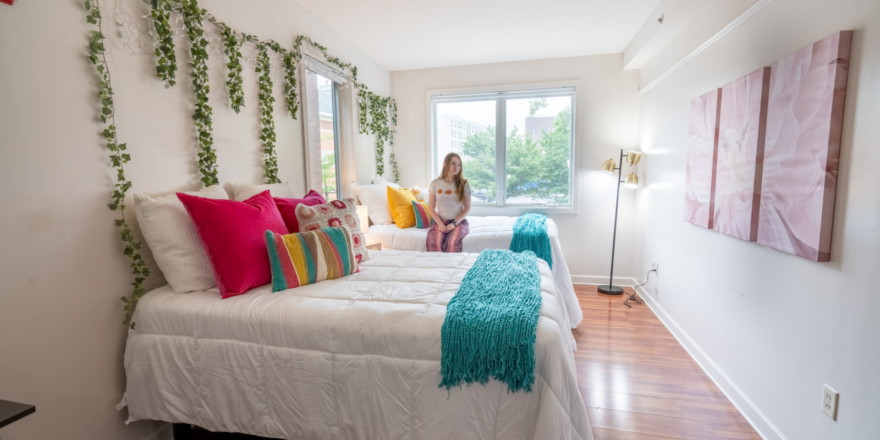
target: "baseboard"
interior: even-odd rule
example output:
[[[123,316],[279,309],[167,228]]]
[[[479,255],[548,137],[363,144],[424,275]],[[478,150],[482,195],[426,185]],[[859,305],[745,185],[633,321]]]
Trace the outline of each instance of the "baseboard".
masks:
[[[650,294],[643,288],[639,287],[638,292],[640,296],[649,307],[701,368],[718,387],[739,412],[754,429],[763,440],[787,440],[787,438],[769,419],[696,343],[676,322]]]
[[[607,284],[609,279],[607,275],[601,276],[579,275],[571,275],[572,284],[595,285],[602,285]],[[635,280],[631,277],[614,277],[614,284],[619,286],[632,287],[636,285]]]

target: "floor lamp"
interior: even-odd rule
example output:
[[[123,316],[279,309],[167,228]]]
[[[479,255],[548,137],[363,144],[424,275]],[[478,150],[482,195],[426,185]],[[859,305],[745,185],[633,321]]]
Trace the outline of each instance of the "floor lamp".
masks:
[[[602,166],[602,171],[612,174],[616,171],[618,175],[617,195],[615,209],[614,231],[612,245],[611,272],[609,276],[609,283],[606,285],[598,285],[598,292],[611,295],[620,295],[624,293],[623,287],[613,285],[613,275],[614,257],[616,242],[616,232],[619,204],[620,186],[622,182],[628,188],[636,188],[638,185],[638,176],[631,172],[624,181],[622,178],[622,166],[624,159],[631,167],[638,163],[641,157],[641,153],[630,151],[625,156],[622,148],[620,154],[620,164],[619,168],[613,159],[606,160]]]

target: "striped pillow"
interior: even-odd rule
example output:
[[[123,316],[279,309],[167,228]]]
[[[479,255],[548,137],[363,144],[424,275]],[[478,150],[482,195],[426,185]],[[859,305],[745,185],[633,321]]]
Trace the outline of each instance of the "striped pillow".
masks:
[[[433,219],[428,212],[428,208],[426,203],[413,201],[411,202],[415,217],[416,222],[415,226],[420,229],[425,229],[430,228],[433,224]]]
[[[265,235],[271,267],[273,292],[276,292],[328,280],[336,279],[357,272],[357,263],[353,252],[351,230],[345,226],[340,227],[328,227],[312,231],[283,235],[267,230]]]

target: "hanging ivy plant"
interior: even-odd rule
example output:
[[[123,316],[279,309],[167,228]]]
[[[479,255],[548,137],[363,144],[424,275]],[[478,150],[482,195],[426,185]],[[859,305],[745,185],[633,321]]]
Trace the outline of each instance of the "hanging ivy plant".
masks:
[[[295,55],[289,51],[285,51],[283,58],[283,64],[285,71],[285,81],[284,85],[285,97],[287,108],[292,118],[296,121],[296,113],[298,109],[298,97],[296,91],[297,82],[296,77],[297,72],[295,62]]]
[[[113,99],[113,91],[103,42],[105,38],[101,31],[101,14],[96,0],[86,0],[84,4],[87,15],[86,21],[97,26],[98,30],[90,32],[89,45],[89,60],[95,67],[99,77],[101,112],[99,118],[102,124],[108,124],[101,134],[106,142],[106,146],[111,153],[109,157],[117,175],[117,181],[111,196],[112,202],[108,205],[111,210],[119,211],[120,216],[115,222],[124,245],[123,254],[129,258],[134,280],[132,294],[123,297],[125,316],[123,323],[134,330],[136,324],[131,320],[137,303],[145,291],[143,284],[150,273],[140,253],[141,243],[136,241],[124,215],[125,206],[124,201],[127,191],[132,187],[132,183],[126,179],[123,166],[131,160],[126,144],[118,142],[115,121],[115,109]]]
[[[224,52],[230,61],[226,64],[229,70],[226,83],[227,83],[231,106],[237,114],[244,105],[244,98],[242,73],[243,69],[241,61],[242,58],[241,49],[243,42],[230,27],[223,23],[212,20],[220,27],[224,46]]]
[[[207,186],[220,183],[217,177],[217,158],[213,146],[212,109],[208,102],[208,95],[210,91],[207,62],[208,54],[206,49],[208,42],[204,37],[203,22],[208,11],[198,7],[197,0],[182,0],[181,5],[185,28],[191,43],[190,49],[192,70],[191,74],[196,100],[193,116],[198,133],[198,141],[200,150],[198,154],[200,167],[201,181]]]
[[[154,27],[157,33],[157,40],[155,52],[157,59],[157,77],[166,82],[166,87],[170,87],[176,84],[176,77],[177,65],[174,42],[172,37],[173,33],[170,22],[170,18],[173,6],[170,0],[152,0],[151,16],[153,20]]]
[[[264,149],[263,155],[266,178],[269,183],[281,183],[277,176],[278,170],[275,148],[276,139],[273,112],[274,107],[273,84],[270,73],[271,61],[268,51],[269,47],[267,43],[257,43],[257,60],[256,71],[259,75],[259,98],[261,117],[261,129],[260,138],[263,143]]]

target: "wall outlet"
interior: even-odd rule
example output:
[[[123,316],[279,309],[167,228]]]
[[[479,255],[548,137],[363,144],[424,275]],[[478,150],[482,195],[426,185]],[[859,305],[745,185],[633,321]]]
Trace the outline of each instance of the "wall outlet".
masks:
[[[839,399],[839,394],[834,390],[827,385],[824,385],[822,407],[822,411],[831,418],[836,421],[838,401]]]
[[[652,260],[652,270],[654,270],[658,275],[659,273],[659,264],[654,260]]]

